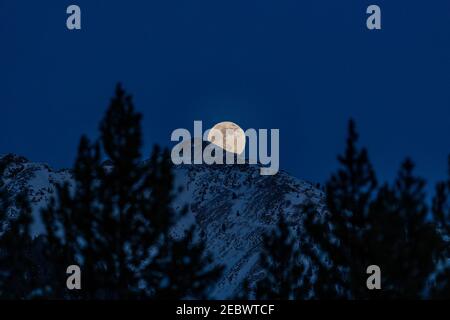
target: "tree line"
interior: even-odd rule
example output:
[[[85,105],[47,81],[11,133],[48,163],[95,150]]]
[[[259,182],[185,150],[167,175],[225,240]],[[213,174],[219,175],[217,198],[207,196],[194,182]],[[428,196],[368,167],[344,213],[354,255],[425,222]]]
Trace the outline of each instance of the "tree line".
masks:
[[[437,184],[431,206],[427,202],[425,180],[415,174],[413,161],[408,158],[403,162],[393,183],[379,183],[366,149],[358,147],[358,136],[354,121],[350,120],[348,130],[348,136],[344,153],[338,156],[339,167],[326,183],[326,210],[319,210],[316,204],[308,201],[302,207],[303,220],[301,228],[292,228],[281,215],[277,229],[265,236],[260,261],[266,276],[252,287],[247,284],[244,288],[246,298],[263,299],[450,299],[450,156],[448,160],[449,171],[447,177]],[[381,269],[381,290],[369,290],[366,285],[367,268],[373,264]]]
[[[72,171],[73,183],[59,184],[49,204],[41,214],[46,233],[36,238],[29,237],[33,214],[25,192],[13,197],[0,179],[0,299],[199,299],[208,298],[214,285],[222,274],[223,267],[215,265],[198,236],[194,224],[179,237],[172,234],[176,221],[187,213],[186,207],[176,212],[171,204],[176,196],[169,152],[156,146],[148,160],[143,161],[142,150],[141,114],[135,111],[132,99],[119,84],[100,126],[100,137],[92,142],[84,135],[80,140],[77,157]],[[397,299],[450,298],[450,156],[448,176],[436,186],[432,204],[428,206],[424,180],[415,174],[413,160],[405,159],[394,182],[380,184],[365,148],[360,148],[354,121],[350,121],[345,152],[338,157],[339,167],[325,185],[325,211],[308,200],[301,209],[302,225],[293,226],[281,215],[276,227],[263,237],[259,263],[265,277],[253,284],[245,283],[237,298],[254,299]],[[66,267],[77,264],[82,270],[82,290],[68,290],[66,286]],[[381,268],[382,290],[368,290],[366,267],[376,265]],[[0,178],[7,166],[4,159],[0,164]],[[11,208],[16,208],[15,217],[10,218]]]
[[[0,184],[0,221],[10,221],[3,224],[0,239],[0,298],[23,299],[43,298],[52,299],[179,299],[184,298],[197,299],[206,298],[216,280],[220,277],[222,268],[212,265],[212,258],[205,250],[204,244],[196,238],[195,226],[191,227],[180,236],[172,236],[172,230],[177,220],[188,212],[185,207],[178,213],[170,206],[175,196],[169,151],[155,146],[149,160],[143,161],[141,151],[142,144],[141,121],[142,116],[134,109],[132,98],[118,84],[115,94],[100,125],[100,139],[92,142],[84,135],[80,140],[77,157],[73,169],[73,184],[58,185],[55,195],[41,214],[45,229],[45,235],[32,240],[29,231],[32,218],[30,206],[24,193],[15,199],[11,199],[4,187]],[[66,270],[69,265],[78,265],[82,271],[82,290],[68,290],[66,286]],[[20,212],[17,219],[5,219],[12,200]],[[0,177],[6,165],[0,164]]]

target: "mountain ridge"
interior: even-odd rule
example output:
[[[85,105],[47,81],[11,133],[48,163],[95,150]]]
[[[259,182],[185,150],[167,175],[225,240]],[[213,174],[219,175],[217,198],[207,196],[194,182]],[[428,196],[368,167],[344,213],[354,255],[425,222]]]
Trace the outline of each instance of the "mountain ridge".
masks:
[[[203,164],[199,165],[184,165],[174,166],[175,190],[180,190],[172,206],[177,210],[187,205],[188,214],[178,222],[174,230],[174,234],[181,234],[184,229],[193,223],[197,224],[201,240],[206,243],[206,248],[213,256],[214,263],[225,266],[224,273],[210,295],[216,299],[229,299],[237,296],[244,279],[248,279],[251,283],[263,276],[259,270],[258,259],[261,249],[262,235],[275,226],[279,214],[283,214],[288,224],[295,230],[300,228],[303,214],[301,208],[305,201],[311,201],[320,207],[324,207],[324,193],[311,183],[293,177],[282,170],[273,176],[260,176],[258,165],[209,165]],[[72,183],[71,169],[55,170],[45,163],[34,163],[24,157],[12,154],[0,156],[1,160],[6,161],[6,169],[2,178],[8,191],[12,196],[24,191],[28,194],[33,210],[34,222],[32,228],[33,237],[45,232],[38,212],[48,204],[56,189],[56,185],[65,182]],[[18,213],[13,206],[8,214],[12,219]]]

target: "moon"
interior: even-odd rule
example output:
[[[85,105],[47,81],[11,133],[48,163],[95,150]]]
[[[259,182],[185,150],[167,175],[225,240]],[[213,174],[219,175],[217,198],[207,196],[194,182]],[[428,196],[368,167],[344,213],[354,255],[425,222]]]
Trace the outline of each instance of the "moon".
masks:
[[[237,154],[241,154],[245,150],[246,140],[245,134],[242,128],[241,128],[236,124],[232,122],[228,121],[224,121],[217,124],[211,129],[208,135],[208,141],[217,145],[228,152]],[[220,131],[222,137],[222,141],[216,141],[215,130]]]

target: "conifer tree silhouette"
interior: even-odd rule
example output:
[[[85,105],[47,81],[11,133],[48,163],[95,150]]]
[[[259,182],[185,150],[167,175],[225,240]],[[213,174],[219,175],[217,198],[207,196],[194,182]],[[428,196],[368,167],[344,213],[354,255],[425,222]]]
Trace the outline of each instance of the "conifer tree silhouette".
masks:
[[[82,137],[79,145],[77,158],[73,170],[74,186],[67,184],[57,185],[56,196],[50,199],[48,207],[42,211],[42,219],[46,228],[45,245],[46,256],[54,267],[53,281],[48,285],[51,289],[50,298],[98,298],[107,293],[105,286],[111,284],[111,273],[104,261],[104,256],[107,245],[99,229],[103,217],[100,211],[101,205],[98,198],[99,187],[100,159],[98,145],[93,146],[86,137]],[[68,266],[75,264],[83,268],[82,279],[82,289],[81,293],[66,291],[66,270]],[[95,253],[100,256],[94,258]]]
[[[364,237],[364,232],[367,227],[367,220],[370,204],[377,186],[375,174],[365,149],[359,150],[356,145],[358,138],[354,122],[352,119],[349,123],[349,132],[345,154],[337,158],[341,166],[337,173],[333,174],[326,186],[326,200],[328,211],[325,220],[320,220],[320,215],[313,214],[313,208],[309,207],[306,215],[308,219],[304,222],[313,242],[318,244],[325,255],[325,258],[312,255],[314,261],[319,264],[318,277],[314,285],[316,297],[333,298],[350,298],[359,295],[360,287],[365,287],[365,269],[368,265],[366,259],[366,245]]]
[[[378,189],[374,171],[370,163],[365,149],[358,150],[356,146],[357,137],[354,122],[350,121],[346,153],[338,158],[342,167],[331,178],[327,185],[327,201],[328,212],[323,215],[314,214],[314,208],[310,207],[306,213],[305,227],[311,240],[320,250],[314,254],[309,251],[309,255],[317,267],[317,280],[314,285],[316,298],[343,298],[360,299],[383,298],[418,298],[423,297],[429,277],[434,271],[436,258],[439,254],[440,243],[433,223],[426,220],[428,212],[424,188],[425,181],[413,175],[413,162],[408,159],[403,163],[393,187],[386,184]],[[366,268],[371,265],[378,265],[382,272],[382,290],[368,290],[366,286]]]
[[[59,188],[56,198],[43,213],[48,236],[48,249],[61,253],[56,264],[66,267],[70,264],[79,264],[82,270],[83,290],[70,296],[85,299],[127,299],[167,297],[178,298],[189,296],[193,298],[206,294],[212,281],[218,278],[220,270],[209,265],[210,259],[203,246],[193,242],[192,232],[175,240],[170,234],[171,229],[183,213],[174,212],[171,206],[174,195],[172,169],[168,152],[155,147],[149,161],[142,161],[140,149],[142,144],[141,115],[135,111],[131,97],[118,85],[113,99],[100,126],[101,139],[92,145],[85,137],[81,139],[78,155],[74,169],[75,186],[64,185]],[[160,283],[156,281],[158,270],[162,270]],[[101,163],[103,153],[110,161]],[[194,289],[188,287],[186,280],[191,281]],[[174,265],[184,267],[177,270]],[[167,283],[166,278],[172,279]]]
[[[439,257],[437,274],[434,280],[435,284],[432,290],[432,297],[439,299],[450,299],[450,265],[449,261],[450,257],[450,155],[448,158],[448,176],[446,181],[440,182],[436,185],[436,189],[435,196],[433,200],[433,215],[437,224],[437,228],[442,240],[442,255]]]
[[[307,273],[307,268],[302,260],[300,245],[291,231],[283,215],[280,214],[277,225],[272,232],[263,236],[263,247],[260,255],[259,262],[261,268],[264,273],[264,277],[255,283],[255,288],[250,288],[247,283],[245,289],[247,298],[254,298],[257,300],[282,300],[303,299],[308,298],[310,293],[309,282],[310,274]]]
[[[398,176],[392,187],[386,185],[381,188],[372,206],[369,224],[370,228],[367,238],[370,243],[369,250],[373,260],[376,260],[383,271],[384,297],[391,298],[401,298],[416,299],[425,297],[429,279],[436,268],[436,260],[442,253],[440,240],[436,231],[435,223],[429,220],[429,210],[426,204],[425,181],[413,173],[414,165],[410,159],[405,159],[399,171]]]
[[[25,191],[21,193],[14,199],[12,199],[3,182],[3,174],[6,167],[6,162],[3,158],[0,162],[0,299],[24,299],[32,297],[35,283],[33,264],[30,254],[32,240],[30,236],[30,226],[32,222],[31,210],[27,196]],[[8,210],[14,203],[16,210],[16,215],[12,218],[8,218]]]

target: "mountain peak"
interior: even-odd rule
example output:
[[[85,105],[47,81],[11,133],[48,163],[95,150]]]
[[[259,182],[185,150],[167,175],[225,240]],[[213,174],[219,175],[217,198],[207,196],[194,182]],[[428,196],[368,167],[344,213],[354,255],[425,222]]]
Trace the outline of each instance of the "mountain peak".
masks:
[[[182,165],[174,166],[175,190],[180,190],[173,204],[176,211],[187,205],[188,214],[179,221],[174,229],[174,234],[180,234],[190,225],[194,223],[198,226],[199,236],[214,259],[214,264],[225,266],[223,275],[212,292],[212,298],[224,299],[236,297],[245,279],[256,281],[262,276],[258,264],[263,235],[274,227],[280,214],[284,215],[288,224],[296,231],[301,226],[303,214],[302,205],[307,199],[323,207],[323,192],[310,183],[297,179],[282,171],[272,176],[261,176],[257,165],[242,164],[228,165],[203,165]],[[42,208],[46,206],[53,195],[58,184],[67,182],[71,184],[73,179],[70,170],[56,171],[44,164],[29,162],[26,158],[15,155],[7,155],[0,158],[6,160],[7,168],[2,178],[7,188],[13,195],[25,191],[30,199],[34,215],[33,235],[38,236],[44,232],[39,213]]]

